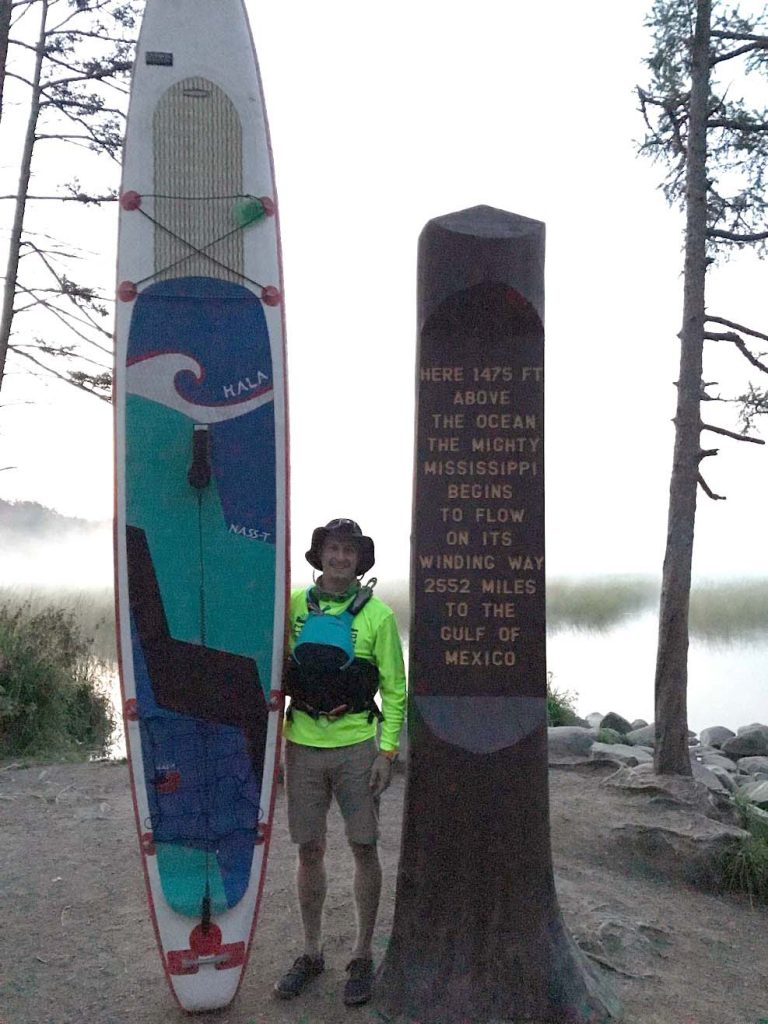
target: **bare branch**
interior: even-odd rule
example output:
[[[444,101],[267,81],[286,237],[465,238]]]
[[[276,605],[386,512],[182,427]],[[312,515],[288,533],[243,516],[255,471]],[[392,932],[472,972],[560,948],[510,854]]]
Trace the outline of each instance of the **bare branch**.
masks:
[[[753,329],[721,317],[706,315],[706,322],[717,323],[727,327],[730,327],[743,334],[747,334],[761,340],[768,341],[768,335],[759,332]]]
[[[710,431],[725,436],[729,437],[735,440],[763,445],[766,443],[763,439],[744,434],[739,434],[721,427],[709,424],[701,423],[701,429]]]
[[[699,485],[710,499],[715,500],[726,500],[726,497],[714,493],[709,487],[701,474],[698,474],[697,479]]]
[[[710,449],[706,450],[700,449],[698,457],[699,461],[700,461],[707,457],[717,456],[719,453],[719,449]]]
[[[764,39],[758,42],[748,43],[743,46],[731,51],[712,58],[710,62],[711,66],[727,61],[749,52],[753,52],[761,50],[768,49],[768,40]]]
[[[16,354],[22,356],[50,374],[66,383],[100,399],[111,405],[110,397],[102,394],[85,386],[76,379],[72,377],[62,374],[52,367],[48,366],[27,352],[18,349],[14,346],[9,346]]]
[[[710,238],[718,238],[739,243],[749,243],[761,241],[768,239],[768,231],[748,234],[742,234],[715,229],[709,229],[706,234]]]

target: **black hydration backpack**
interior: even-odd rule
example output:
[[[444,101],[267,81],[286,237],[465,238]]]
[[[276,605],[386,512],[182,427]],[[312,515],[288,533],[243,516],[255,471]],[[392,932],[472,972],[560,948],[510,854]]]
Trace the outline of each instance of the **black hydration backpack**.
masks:
[[[358,591],[344,610],[337,615],[321,610],[315,587],[308,588],[306,596],[308,615],[298,636],[287,666],[285,689],[291,700],[288,717],[294,708],[304,711],[316,719],[332,713],[334,718],[350,712],[368,711],[370,720],[383,717],[374,700],[379,684],[379,674],[376,665],[365,659],[355,657],[352,630],[353,619],[365,606],[373,594],[375,579]]]

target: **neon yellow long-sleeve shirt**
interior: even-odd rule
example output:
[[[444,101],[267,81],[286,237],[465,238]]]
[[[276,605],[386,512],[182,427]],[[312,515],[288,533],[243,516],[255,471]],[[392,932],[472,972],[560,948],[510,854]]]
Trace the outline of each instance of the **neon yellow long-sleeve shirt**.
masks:
[[[379,691],[383,716],[380,744],[382,750],[397,749],[405,713],[406,687],[402,649],[394,615],[388,605],[374,596],[354,618],[352,628],[355,656],[372,661],[379,669]],[[368,721],[368,712],[349,713],[330,722],[327,718],[314,719],[304,712],[294,709],[292,719],[285,719],[284,734],[287,740],[304,745],[328,748],[335,748],[364,741],[376,735],[377,723]],[[292,592],[289,607],[289,651],[293,650],[297,637],[308,614],[305,588]],[[337,598],[318,592],[320,608],[327,613],[338,614],[347,607],[352,593]]]

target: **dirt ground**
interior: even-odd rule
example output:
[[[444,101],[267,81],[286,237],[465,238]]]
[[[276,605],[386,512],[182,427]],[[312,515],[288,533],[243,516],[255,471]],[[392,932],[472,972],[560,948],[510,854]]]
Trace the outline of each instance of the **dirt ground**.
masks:
[[[163,1024],[188,1019],[173,1003],[163,977],[146,907],[125,763],[0,768],[0,1024]],[[633,795],[601,784],[606,771],[552,768],[550,772],[552,841],[558,891],[564,917],[576,940],[601,966],[623,1003],[628,1024],[768,1024],[768,911],[737,898],[715,896],[626,870],[605,838],[625,820]],[[218,1024],[383,1024],[374,1004],[347,1010],[340,1001],[355,919],[349,888],[350,860],[335,811],[329,837],[329,884],[325,933],[326,973],[296,1002],[275,1001],[271,985],[299,952],[300,925],[294,895],[295,856],[287,835],[284,797],[280,788],[262,914],[246,976],[235,1003],[226,1010],[196,1018]],[[377,957],[384,951],[392,916],[404,782],[400,775],[383,799],[381,852],[386,879],[376,939]]]

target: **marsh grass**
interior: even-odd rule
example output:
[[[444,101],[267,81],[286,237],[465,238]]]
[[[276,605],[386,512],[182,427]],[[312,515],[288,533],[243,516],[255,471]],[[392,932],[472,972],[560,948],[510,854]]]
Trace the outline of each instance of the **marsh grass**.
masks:
[[[690,632],[698,638],[715,643],[731,643],[741,641],[750,641],[768,638],[768,580],[759,579],[716,583],[712,582],[697,585],[692,592],[690,611]]]
[[[15,586],[11,587],[0,587],[0,606],[16,608],[26,604],[33,612],[48,607],[54,607],[72,616],[84,638],[91,643],[91,652],[96,659],[108,663],[113,663],[117,661],[115,628],[114,595],[112,587],[105,587],[96,589],[28,587]]]
[[[592,579],[568,580],[554,578],[547,581],[547,621],[550,632],[571,629],[601,633],[644,613],[657,614],[660,588],[659,581],[648,577],[616,576]],[[697,583],[692,590],[690,612],[690,632],[695,638],[712,644],[757,641],[768,638],[768,580],[750,580]],[[393,608],[402,637],[407,635],[410,615],[408,586],[405,581],[383,582],[376,592]]]
[[[24,599],[17,592],[10,600],[6,594],[0,596],[0,757],[84,757],[106,753],[115,729],[115,718],[110,695],[104,683],[109,663],[100,653],[83,627],[81,619],[91,615],[94,625],[104,625],[101,602],[61,605],[46,595],[37,594],[33,600]],[[101,645],[109,652],[108,631]]]
[[[547,582],[547,622],[553,630],[568,628],[601,632],[610,628],[645,611],[654,609],[658,605],[659,585],[655,580],[639,577],[609,577],[602,579],[570,581],[553,579]]]

